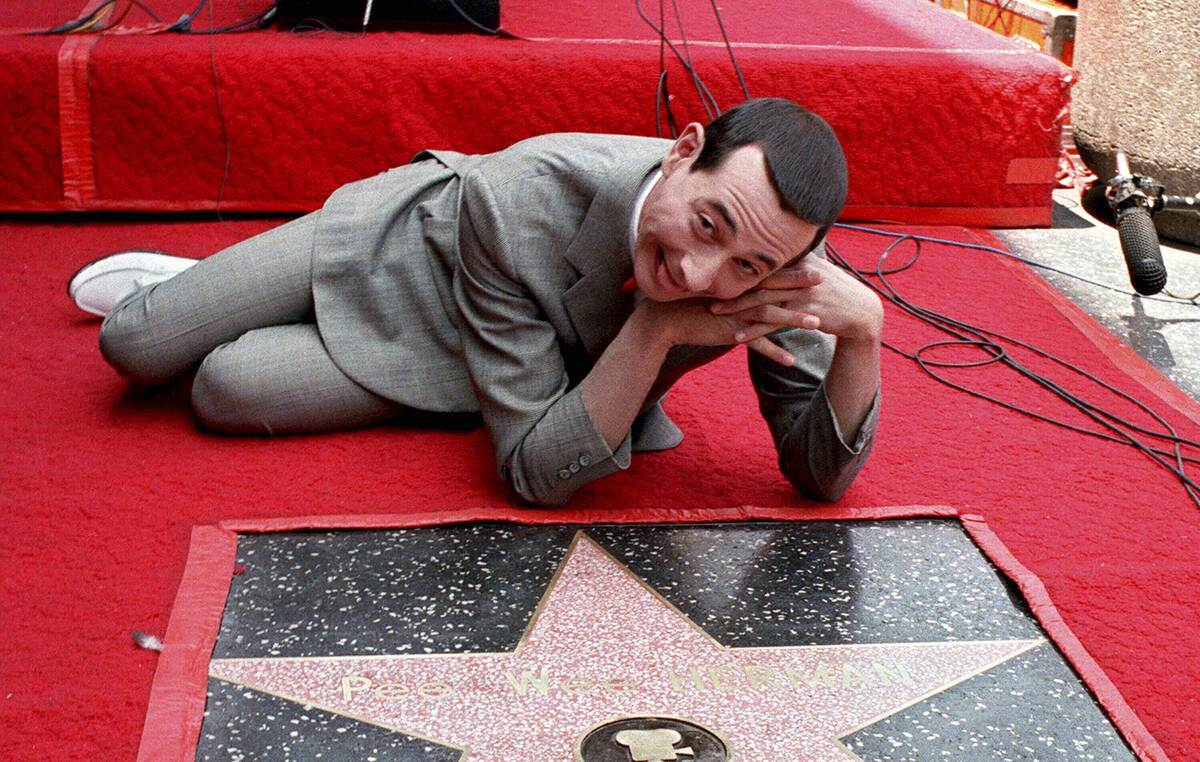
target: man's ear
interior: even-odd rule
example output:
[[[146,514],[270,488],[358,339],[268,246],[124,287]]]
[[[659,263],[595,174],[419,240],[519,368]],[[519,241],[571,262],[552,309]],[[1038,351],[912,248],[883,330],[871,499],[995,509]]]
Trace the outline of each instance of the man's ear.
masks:
[[[689,166],[699,154],[704,145],[705,135],[704,128],[700,123],[692,122],[687,125],[668,151],[662,163],[662,170],[665,175],[669,175],[679,166]]]

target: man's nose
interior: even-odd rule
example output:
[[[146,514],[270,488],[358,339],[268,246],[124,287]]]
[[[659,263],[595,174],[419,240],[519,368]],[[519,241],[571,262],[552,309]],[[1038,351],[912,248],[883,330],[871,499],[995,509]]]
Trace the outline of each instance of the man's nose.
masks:
[[[703,252],[688,252],[681,259],[680,266],[687,290],[699,294],[710,292],[713,286],[722,263],[721,257],[711,253]]]

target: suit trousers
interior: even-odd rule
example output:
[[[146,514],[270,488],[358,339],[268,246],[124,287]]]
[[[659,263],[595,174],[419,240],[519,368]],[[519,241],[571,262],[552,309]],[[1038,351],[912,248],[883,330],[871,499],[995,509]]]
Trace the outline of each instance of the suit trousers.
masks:
[[[139,384],[162,384],[195,371],[191,393],[192,407],[202,425],[229,432],[273,434],[338,430],[373,424],[400,414],[404,407],[364,389],[339,369],[327,351],[314,320],[312,288],[312,252],[319,210],[220,251],[168,280],[143,288],[121,302],[104,318],[99,343],[104,358],[123,375]]]

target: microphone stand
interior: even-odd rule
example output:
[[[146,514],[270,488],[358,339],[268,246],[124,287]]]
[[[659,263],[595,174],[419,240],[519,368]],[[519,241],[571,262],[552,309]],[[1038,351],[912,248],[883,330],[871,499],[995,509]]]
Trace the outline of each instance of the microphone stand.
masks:
[[[1116,153],[1116,175],[1107,183],[1105,196],[1114,215],[1132,286],[1139,294],[1150,295],[1158,293],[1165,287],[1167,276],[1163,263],[1157,234],[1152,221],[1152,215],[1165,210],[1178,211],[1186,210],[1200,212],[1200,197],[1166,195],[1162,184],[1152,178],[1132,173],[1125,153],[1118,149]]]

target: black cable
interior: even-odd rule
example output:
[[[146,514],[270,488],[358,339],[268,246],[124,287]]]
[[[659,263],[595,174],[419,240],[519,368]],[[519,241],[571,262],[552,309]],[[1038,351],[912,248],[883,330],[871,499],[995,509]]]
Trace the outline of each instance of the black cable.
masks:
[[[655,101],[655,115],[656,133],[658,137],[663,137],[661,118],[661,112],[664,101],[666,104],[666,110],[671,139],[678,137],[679,133],[678,127],[669,104],[669,93],[667,85],[667,72],[664,68],[660,74]]]
[[[951,336],[951,340],[928,343],[910,354],[884,341],[886,348],[914,362],[930,377],[946,386],[1029,417],[1082,434],[1133,447],[1170,472],[1180,481],[1193,502],[1200,508],[1200,486],[1185,473],[1185,463],[1200,463],[1200,458],[1183,454],[1183,446],[1200,448],[1200,443],[1183,437],[1160,415],[1142,402],[1078,367],[1032,345],[997,332],[971,325],[912,303],[899,294],[887,277],[913,267],[920,255],[922,237],[854,226],[853,229],[896,238],[882,253],[873,271],[864,272],[854,267],[827,242],[830,259],[902,311]],[[934,368],[947,367],[968,368],[1001,363],[1063,400],[1100,426],[1102,430],[1092,430],[1050,417],[977,391],[944,377]],[[1019,362],[999,342],[1006,342],[1049,360],[1128,401],[1154,419],[1166,432],[1151,430],[1127,420],[1086,400]],[[985,352],[985,359],[966,362],[947,362],[931,360],[924,356],[945,345],[971,347]],[[915,246],[913,257],[902,265],[888,269],[883,264],[893,250],[906,241],[911,241]],[[1171,451],[1155,448],[1139,440],[1134,433],[1164,440],[1174,446]]]
[[[211,68],[213,77],[217,112],[223,142],[225,149],[225,160],[216,203],[216,216],[223,224],[227,224],[222,216],[221,208],[231,166],[232,153],[228,127],[224,114],[220,81],[216,61],[213,37],[210,35],[208,41]],[[209,5],[209,15],[210,27],[215,23],[213,6]],[[206,0],[202,0],[201,7],[205,4]],[[185,32],[190,30],[179,30]]]
[[[96,31],[103,31],[118,26],[120,23],[134,6],[139,8],[148,15],[149,15],[154,22],[161,23],[161,20],[152,10],[139,0],[130,0],[121,12],[104,26]]]
[[[679,129],[670,102],[671,98],[668,85],[668,75],[665,62],[665,51],[668,47],[679,63],[692,79],[703,108],[710,120],[720,114],[721,110],[715,98],[699,74],[691,58],[682,18],[677,1],[672,0],[676,22],[679,28],[683,53],[668,39],[666,32],[666,16],[663,0],[659,1],[659,21],[656,25],[645,13],[639,0],[635,0],[635,9],[644,22],[655,32],[659,40],[659,75],[655,96],[655,122],[657,136],[663,137],[662,115],[665,109],[671,138],[678,137]],[[714,0],[710,0],[712,8],[733,68],[745,99],[749,100],[751,96],[727,33],[719,7]]]
[[[1123,435],[1119,438],[1106,435],[1101,432],[1096,432],[1072,426],[1037,414],[990,397],[949,381],[930,370],[930,366],[935,364],[944,366],[953,365],[949,363],[933,363],[923,360],[919,357],[921,349],[914,355],[901,354],[911,359],[915,359],[925,372],[940,382],[957,389],[1024,414],[1082,433],[1136,446],[1143,450],[1161,465],[1167,465],[1150,453],[1167,456],[1169,455],[1175,458],[1179,470],[1170,468],[1184,483],[1194,502],[1198,499],[1194,491],[1195,485],[1182,473],[1183,459],[1195,463],[1196,459],[1181,455],[1180,445],[1185,443],[1196,447],[1195,442],[1178,437],[1166,421],[1140,402],[1102,382],[1079,369],[1027,344],[1005,337],[1001,337],[1007,340],[1043,355],[1087,377],[1094,382],[1103,386],[1120,395],[1147,412],[1171,432],[1171,436],[1165,435],[1158,432],[1151,432],[1126,422],[1121,423],[1162,438],[1170,439],[1175,442],[1176,448],[1174,453],[1168,453],[1158,450],[1150,450],[1141,446],[1137,441],[1131,441],[1128,433],[1117,431]],[[977,336],[981,332],[986,334],[991,332],[971,328],[962,323],[912,305],[899,297],[887,282],[885,276],[882,280],[890,293],[890,298],[908,312],[924,319],[946,322],[975,331]],[[1066,399],[1073,404],[1087,406],[1089,404],[1066,392],[1056,385],[1046,379],[1035,374],[1009,358],[1008,364],[1012,365],[1015,370],[1040,383]],[[962,334],[951,331],[944,325],[940,325],[942,329],[960,337],[959,341],[950,343],[973,344],[977,345],[981,342],[971,340]],[[904,238],[912,238],[919,247],[919,242],[916,237],[904,236]],[[912,264],[915,259],[898,269],[905,269]],[[980,336],[978,337],[995,348],[993,343]],[[883,272],[886,276],[886,272],[881,267],[877,267],[877,272]],[[895,235],[881,231],[870,231],[888,235]],[[903,241],[897,241],[889,250]],[[1091,414],[1085,409],[1081,408],[1085,414]],[[891,346],[888,347],[894,351],[900,352]],[[939,346],[948,342],[938,342]],[[1109,426],[1110,430],[1116,427]],[[983,363],[973,363],[977,365]],[[1092,406],[1093,409],[1099,409]]]
[[[659,62],[660,74],[656,94],[655,108],[656,116],[656,133],[659,138],[663,137],[661,118],[661,109],[665,104],[671,140],[677,138],[679,134],[679,128],[670,104],[670,97],[668,81],[668,74],[665,62],[666,37],[660,34],[659,39]],[[665,6],[660,2],[660,18],[659,22],[660,28],[665,28]]]
[[[109,8],[117,2],[117,0],[109,0],[100,5],[87,15],[64,23],[50,29],[28,32],[26,34],[32,36],[36,36],[66,34],[70,33],[95,23],[97,17],[100,13]]]
[[[716,3],[716,0],[710,0],[711,4],[727,50],[745,99],[750,101],[750,94],[744,79],[739,65],[726,32],[720,10]]]
[[[691,58],[687,37],[677,0],[671,0],[676,23],[679,30],[680,38],[687,64],[687,69],[691,76],[697,92],[701,94],[701,103],[709,122],[722,112],[697,72]]]
[[[356,32],[352,32],[336,29],[321,19],[309,17],[302,20],[290,29],[292,35],[303,38],[318,37],[335,37],[345,39],[358,39],[366,35],[365,29]]]
[[[141,9],[155,21],[161,23],[161,20],[149,7],[139,0],[131,0],[131,5],[135,5]]]
[[[253,16],[225,27],[202,30],[195,30],[191,28],[191,22],[203,7],[207,4],[207,0],[201,0],[200,4],[192,14],[173,25],[168,31],[172,31],[185,34],[205,34],[209,35],[252,31],[263,28],[269,24],[279,4],[277,0],[258,13]],[[215,23],[212,6],[209,4],[209,11],[210,25]]]
[[[196,8],[191,14],[181,17],[176,23],[169,27],[167,31],[185,31],[190,29],[190,24],[205,6],[208,0],[201,0]]]
[[[720,109],[712,95],[690,61],[690,53],[686,58],[668,38],[665,31],[665,18],[662,0],[660,0],[660,16],[663,20],[658,26],[646,15],[641,5],[641,0],[634,0],[637,13],[650,28],[658,35],[660,43],[660,72],[658,97],[661,101],[666,90],[665,63],[661,51],[664,45],[669,49],[686,72],[691,76],[706,112],[710,114],[710,119],[716,115],[711,112],[720,113]],[[674,124],[674,118],[670,111],[669,96],[667,96],[666,105],[670,121]],[[677,21],[680,25],[682,35],[682,22],[676,5]],[[677,133],[673,133],[671,137],[675,137]],[[663,136],[659,130],[659,137]]]
[[[666,109],[671,138],[675,139],[679,133],[678,126],[671,108],[668,77],[665,60],[666,41],[664,36],[660,35],[659,42],[659,64],[660,72],[658,88],[656,92],[656,128],[658,137],[662,137],[661,120],[657,117],[660,106],[665,105]],[[660,1],[660,27],[665,27],[665,8]]]
[[[86,30],[90,33],[96,33],[111,29],[119,24],[135,6],[142,10],[156,23],[161,23],[161,19],[155,14],[153,10],[140,0],[129,0],[121,11],[106,24],[93,30],[87,29],[97,22],[100,14],[111,10],[118,4],[119,0],[108,0],[98,6],[89,14],[65,23],[51,29],[29,32],[28,35],[47,35],[70,34]]]
[[[910,314],[931,323],[940,323],[939,327],[956,337],[956,341],[938,343],[921,348],[912,356],[893,348],[898,353],[921,364],[931,376],[928,366],[957,367],[968,367],[989,364],[998,360],[1008,359],[1019,372],[1027,372],[1026,368],[1015,361],[1000,346],[985,337],[990,335],[1009,342],[1057,363],[1122,397],[1149,414],[1173,434],[1167,435],[1140,427],[1124,420],[1120,423],[1141,433],[1200,448],[1200,443],[1175,436],[1174,431],[1167,422],[1142,403],[1129,395],[1103,382],[1079,368],[1029,344],[1010,337],[967,324],[911,304],[899,296],[886,279],[886,275],[901,271],[911,266],[919,255],[920,238],[905,235],[886,249],[880,263],[894,247],[906,240],[913,240],[918,247],[913,259],[901,267],[884,271],[880,265],[872,274],[877,276],[888,290],[887,298]],[[988,349],[993,355],[991,359],[972,363],[940,363],[921,359],[921,352],[931,347],[948,344],[968,345]],[[1102,415],[1109,416],[1107,412],[1080,400],[1081,404]],[[1062,424],[1081,433],[1096,433]],[[1035,378],[1030,370],[1031,378],[1041,383],[1046,380],[1041,377]],[[896,235],[882,231],[875,231],[885,235]],[[853,269],[842,259],[843,266]],[[958,333],[950,328],[959,328]]]
[[[135,4],[144,9],[146,7],[136,0],[131,0],[125,6],[122,11],[104,25],[94,31],[101,32],[118,26]],[[156,16],[155,21],[160,21]]]

